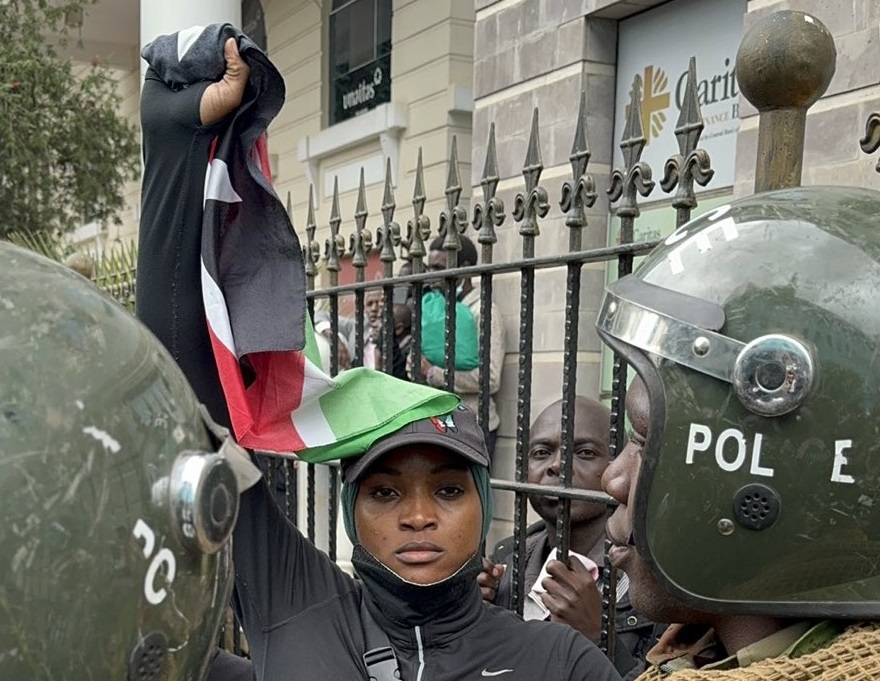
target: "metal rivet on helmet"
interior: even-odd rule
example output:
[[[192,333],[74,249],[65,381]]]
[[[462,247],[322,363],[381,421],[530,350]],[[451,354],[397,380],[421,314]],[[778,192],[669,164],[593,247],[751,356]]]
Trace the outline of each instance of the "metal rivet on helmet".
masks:
[[[695,355],[699,357],[704,357],[709,353],[711,346],[709,339],[704,336],[699,336],[694,340],[692,348]]]
[[[732,535],[735,529],[733,522],[729,519],[723,518],[718,521],[717,526],[719,533],[723,536],[728,536]]]
[[[797,409],[808,396],[815,377],[815,367],[811,354],[803,344],[788,336],[773,334],[757,338],[746,345],[738,355],[732,372],[732,384],[739,399],[749,411],[764,416],[779,416]]]
[[[172,517],[172,524],[182,543],[191,550],[207,553],[216,553],[226,542],[232,533],[238,513],[238,490],[235,475],[228,463],[221,455],[192,452],[184,452],[176,459],[170,478],[167,482],[167,498]]]

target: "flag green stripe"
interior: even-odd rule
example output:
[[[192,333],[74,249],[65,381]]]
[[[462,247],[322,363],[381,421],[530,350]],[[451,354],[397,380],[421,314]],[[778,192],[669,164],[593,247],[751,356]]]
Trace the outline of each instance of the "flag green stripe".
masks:
[[[307,449],[298,453],[299,457],[311,463],[318,463],[362,454],[377,440],[414,421],[450,412],[460,403],[459,396],[430,387],[402,380],[378,371],[357,367],[335,376],[337,387],[319,398],[321,409],[338,442]]]

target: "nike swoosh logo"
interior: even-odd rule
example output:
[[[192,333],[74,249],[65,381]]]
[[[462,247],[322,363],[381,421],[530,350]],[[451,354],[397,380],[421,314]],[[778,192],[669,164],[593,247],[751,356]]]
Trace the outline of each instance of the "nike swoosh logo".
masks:
[[[515,670],[509,669],[504,669],[496,671],[489,671],[485,669],[481,671],[481,676],[486,677],[493,677],[501,675],[506,673],[510,673]]]

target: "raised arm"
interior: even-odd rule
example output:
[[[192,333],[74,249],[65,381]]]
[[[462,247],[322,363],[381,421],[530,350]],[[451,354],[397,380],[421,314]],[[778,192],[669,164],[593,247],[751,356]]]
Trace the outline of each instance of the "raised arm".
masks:
[[[284,515],[273,498],[266,482],[262,480],[241,495],[239,515],[233,537],[233,555],[239,604],[246,631],[258,631],[272,626],[314,605],[354,588],[352,580],[325,554],[308,541]]]
[[[229,419],[210,345],[200,283],[200,251],[202,232],[202,208],[205,174],[211,142],[222,128],[222,122],[242,101],[249,70],[238,52],[234,39],[230,38],[224,46],[225,72],[220,82],[197,81],[185,86],[170,86],[154,68],[147,69],[141,97],[141,114],[144,164],[142,190],[142,205],[139,234],[136,314],[168,349],[215,420],[228,425]]]

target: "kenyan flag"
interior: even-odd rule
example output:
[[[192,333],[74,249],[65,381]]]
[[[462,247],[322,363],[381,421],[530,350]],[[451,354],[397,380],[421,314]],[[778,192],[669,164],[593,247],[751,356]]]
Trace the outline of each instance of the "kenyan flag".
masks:
[[[413,421],[451,411],[460,402],[457,396],[423,385],[411,383],[374,370],[357,367],[332,378],[323,371],[312,324],[306,313],[304,277],[300,250],[288,218],[270,184],[263,137],[259,139],[252,154],[243,158],[227,140],[221,140],[209,165],[204,202],[204,219],[201,261],[201,284],[210,338],[236,441],[246,448],[277,453],[295,453],[309,462],[321,462],[363,453],[372,442]],[[249,204],[261,204],[261,214],[273,217],[261,225],[249,219]]]

